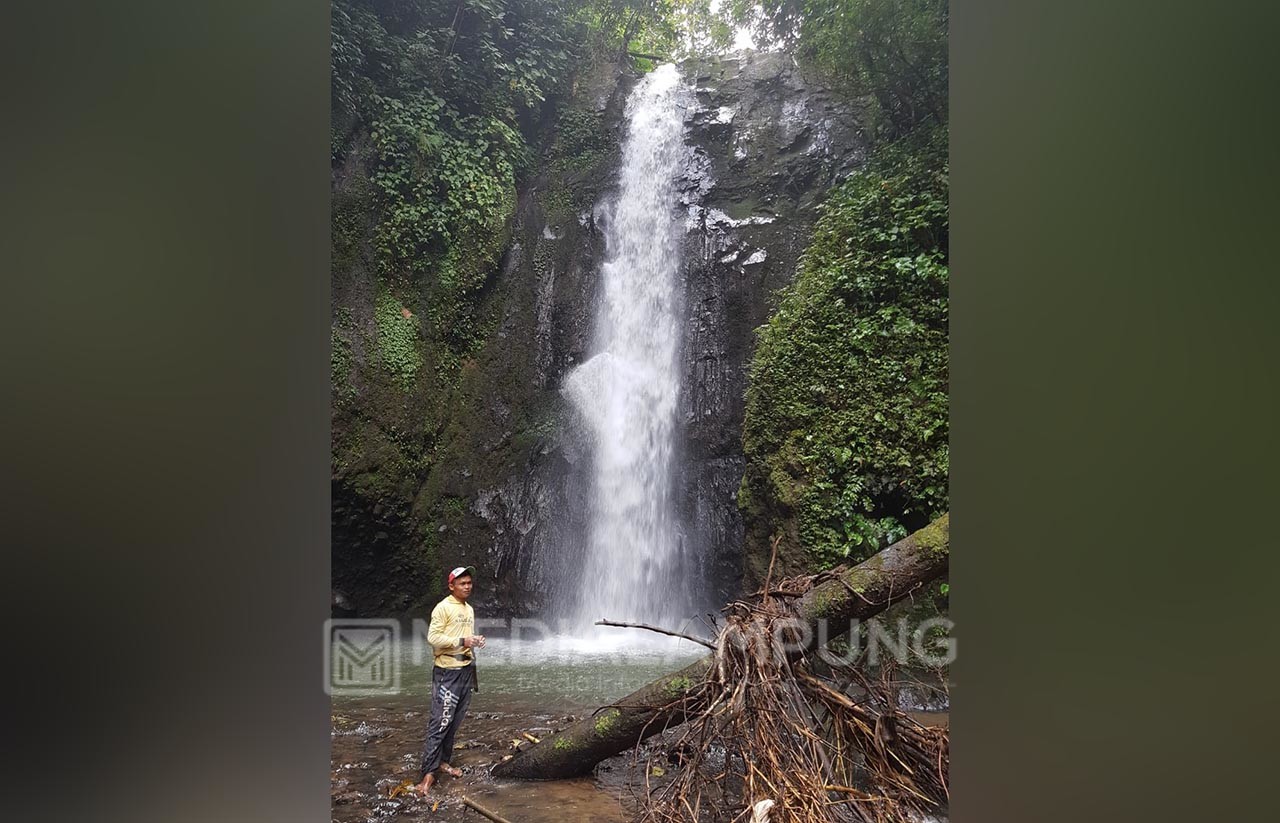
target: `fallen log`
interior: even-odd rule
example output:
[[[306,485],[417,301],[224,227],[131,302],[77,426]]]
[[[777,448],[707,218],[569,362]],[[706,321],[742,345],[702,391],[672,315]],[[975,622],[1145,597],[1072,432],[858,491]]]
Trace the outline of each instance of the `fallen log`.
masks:
[[[591,716],[576,722],[493,767],[492,775],[499,778],[534,779],[557,779],[589,773],[601,760],[633,747],[652,735],[683,723],[702,709],[696,696],[713,663],[710,654],[683,669],[653,681]],[[944,516],[850,569],[815,579],[816,584],[794,602],[794,612],[810,629],[808,646],[815,647],[823,633],[818,630],[823,619],[830,625],[868,618],[911,595],[925,584],[945,574],[949,563],[949,514]]]

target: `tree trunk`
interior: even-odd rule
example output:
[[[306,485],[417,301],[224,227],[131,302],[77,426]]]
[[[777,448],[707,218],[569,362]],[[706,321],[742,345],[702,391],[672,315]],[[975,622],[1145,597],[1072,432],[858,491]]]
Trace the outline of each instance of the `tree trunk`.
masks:
[[[675,673],[659,678],[588,718],[576,722],[493,768],[493,775],[500,778],[555,779],[586,774],[600,761],[634,746],[648,737],[685,721],[696,705],[677,712],[664,708],[701,683],[713,661],[709,655]],[[949,515],[944,515],[927,526],[841,574],[809,590],[796,603],[797,614],[810,626],[813,646],[820,635],[836,636],[846,630],[848,621],[872,617],[947,572],[949,560]],[[819,622],[825,619],[834,628],[828,633],[818,631]]]

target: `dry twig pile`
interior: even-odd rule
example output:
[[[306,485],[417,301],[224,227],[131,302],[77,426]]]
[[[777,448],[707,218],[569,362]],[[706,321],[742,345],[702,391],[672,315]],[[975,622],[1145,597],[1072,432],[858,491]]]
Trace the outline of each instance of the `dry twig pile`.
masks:
[[[669,783],[655,787],[646,771],[647,806],[641,820],[665,823],[725,819],[746,821],[755,802],[772,798],[771,823],[794,821],[911,821],[936,812],[948,802],[948,731],[922,725],[898,708],[887,670],[875,681],[865,674],[863,655],[848,664],[800,647],[786,596],[812,585],[812,577],[784,581],[771,593],[766,582],[759,604],[735,603],[726,609],[727,617],[714,645],[714,664],[706,681],[691,688],[674,707],[690,716],[672,749],[680,760]]]

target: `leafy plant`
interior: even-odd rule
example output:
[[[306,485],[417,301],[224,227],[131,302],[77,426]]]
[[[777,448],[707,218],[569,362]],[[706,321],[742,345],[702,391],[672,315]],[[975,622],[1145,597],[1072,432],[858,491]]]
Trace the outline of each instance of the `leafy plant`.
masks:
[[[377,331],[376,344],[381,363],[406,389],[412,386],[415,376],[424,363],[418,345],[420,334],[418,321],[388,290],[381,290],[378,295],[375,306],[375,318]]]

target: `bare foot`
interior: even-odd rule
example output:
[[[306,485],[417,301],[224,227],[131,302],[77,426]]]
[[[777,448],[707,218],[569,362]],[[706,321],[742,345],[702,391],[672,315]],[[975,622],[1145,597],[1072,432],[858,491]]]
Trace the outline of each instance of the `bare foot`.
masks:
[[[454,767],[447,763],[440,765],[439,770],[455,778],[459,778],[463,776],[461,769]]]
[[[434,773],[428,773],[419,784],[414,787],[414,791],[419,794],[424,796],[428,794],[434,782],[435,778]]]

